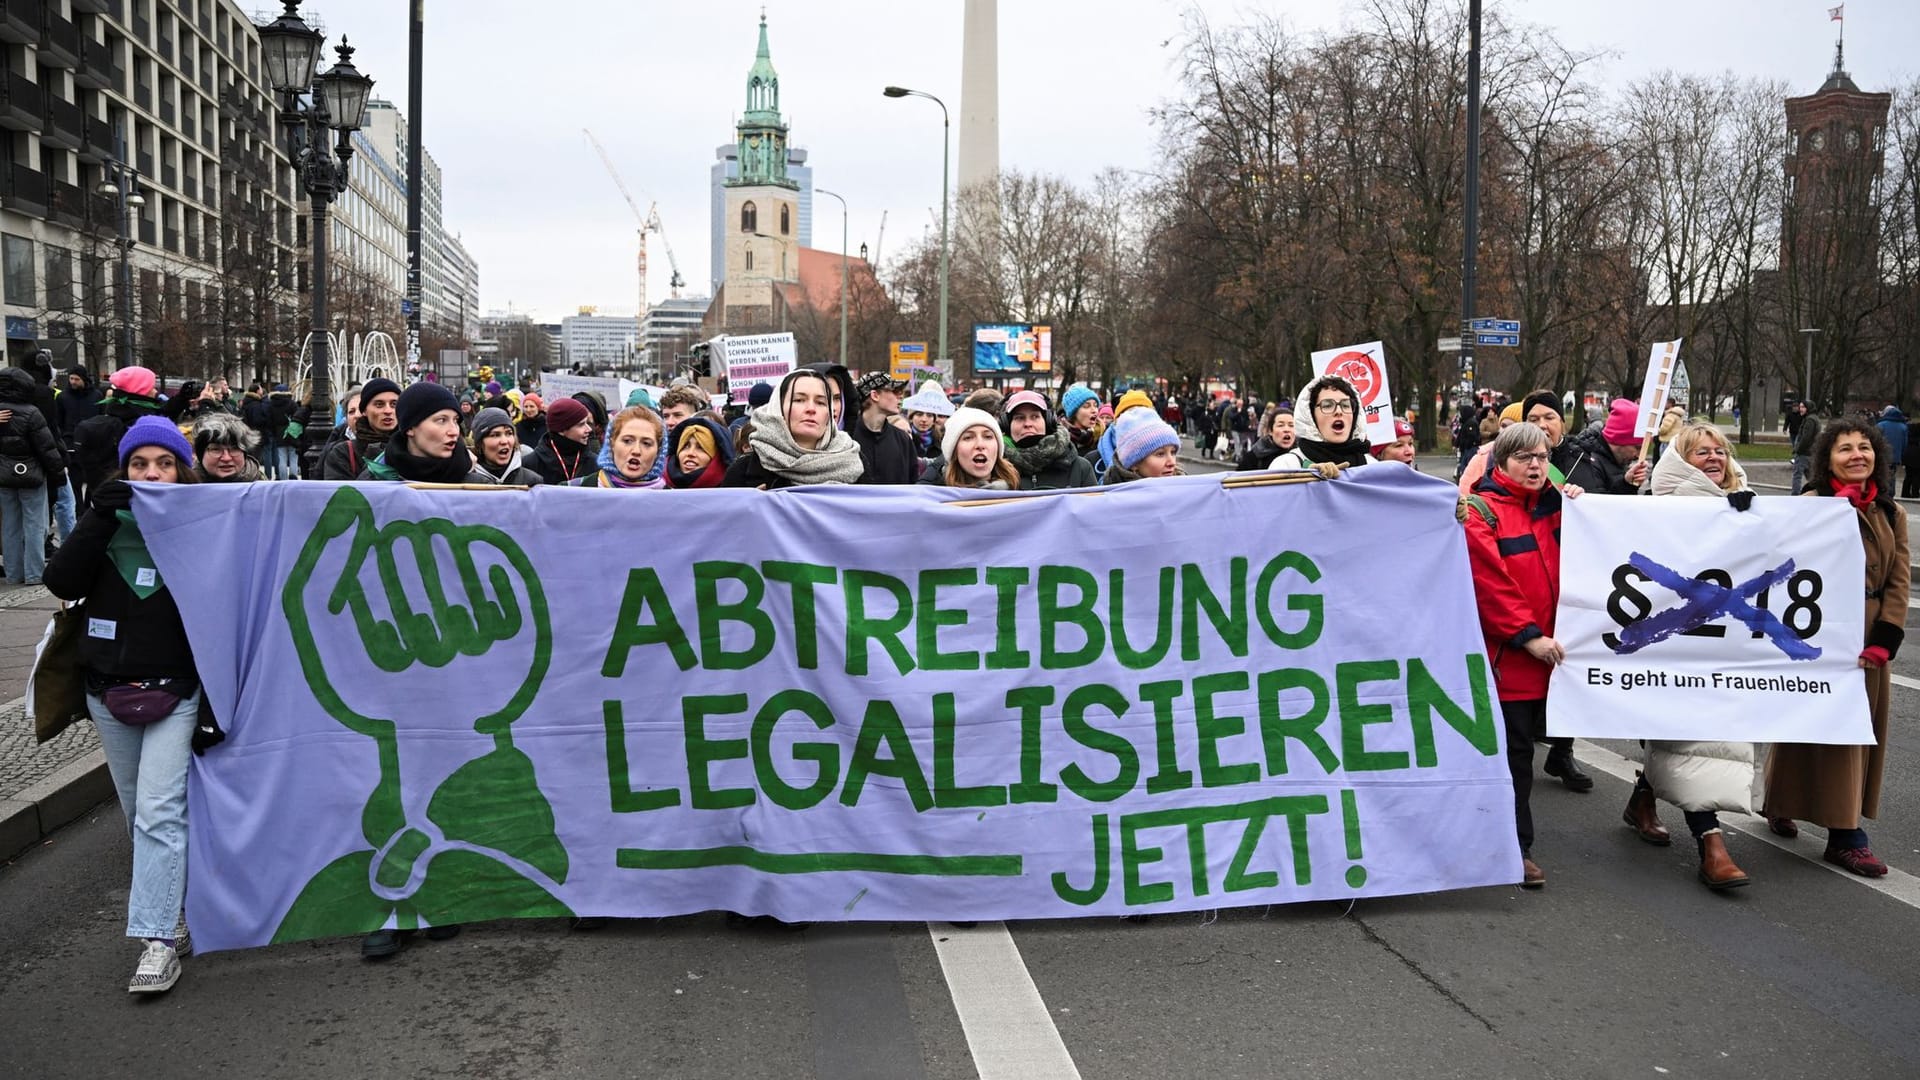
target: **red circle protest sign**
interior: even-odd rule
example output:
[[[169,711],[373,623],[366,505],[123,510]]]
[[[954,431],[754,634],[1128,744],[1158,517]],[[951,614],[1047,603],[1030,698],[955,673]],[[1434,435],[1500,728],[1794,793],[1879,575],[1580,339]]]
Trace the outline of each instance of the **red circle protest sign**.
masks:
[[[1384,381],[1379,365],[1369,353],[1354,350],[1341,353],[1333,359],[1326,369],[1326,374],[1342,378],[1353,386],[1363,406],[1371,406]]]

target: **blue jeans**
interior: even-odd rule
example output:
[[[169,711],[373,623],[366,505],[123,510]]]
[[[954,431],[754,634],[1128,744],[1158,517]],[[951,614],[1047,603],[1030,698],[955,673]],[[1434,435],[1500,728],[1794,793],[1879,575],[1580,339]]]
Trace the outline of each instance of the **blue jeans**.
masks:
[[[1791,460],[1791,486],[1790,495],[1799,495],[1810,473],[1811,455],[1793,454]]]
[[[133,848],[131,888],[128,903],[127,937],[136,938],[173,938],[182,909],[187,877],[187,774],[192,732],[197,721],[199,692],[187,696],[166,718],[142,725],[127,725],[113,718],[99,695],[86,694],[87,709],[94,720],[120,804],[128,820]]]
[[[299,478],[298,463],[298,448],[290,441],[275,444],[271,453],[273,479],[288,480]]]
[[[64,543],[76,524],[76,501],[72,487],[66,482],[59,483],[54,494],[53,518],[56,537],[59,543]]]
[[[7,584],[39,583],[45,563],[45,540],[48,523],[48,500],[45,483],[31,488],[0,488],[0,557],[4,557]]]

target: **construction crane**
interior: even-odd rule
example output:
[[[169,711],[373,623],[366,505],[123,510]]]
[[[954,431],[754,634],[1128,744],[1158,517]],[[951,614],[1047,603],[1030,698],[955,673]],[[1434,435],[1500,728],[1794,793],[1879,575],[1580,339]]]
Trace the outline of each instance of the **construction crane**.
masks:
[[[589,130],[583,128],[583,133],[598,155],[609,175],[635,216],[638,227],[638,251],[637,255],[638,297],[637,319],[644,322],[648,311],[647,288],[648,267],[647,234],[650,230],[660,236],[670,264],[670,295],[677,300],[684,283],[676,258],[664,232],[656,203],[651,203],[647,211],[642,212],[636,200],[629,191],[606,150]]]

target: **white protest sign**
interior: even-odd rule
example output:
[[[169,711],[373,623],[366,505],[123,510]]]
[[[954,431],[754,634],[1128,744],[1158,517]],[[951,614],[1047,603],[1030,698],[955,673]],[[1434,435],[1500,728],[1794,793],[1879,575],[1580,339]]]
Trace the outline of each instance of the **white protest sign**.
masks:
[[[1638,417],[1634,434],[1643,438],[1656,435],[1672,389],[1682,338],[1671,341],[1655,343],[1652,347],[1647,370],[1638,404]]]
[[[735,404],[746,404],[753,385],[761,383],[777,383],[796,367],[797,361],[795,338],[791,332],[755,335],[726,335],[714,339],[712,345],[718,367],[726,371],[731,402]]]
[[[1855,511],[1843,499],[1764,497],[1743,513],[1721,499],[1587,495],[1566,502],[1562,520],[1561,587],[1554,634],[1567,653],[1550,682],[1548,728],[1550,734],[1614,738],[1863,744],[1875,742],[1858,658],[1864,639],[1864,558]]]
[[[1312,352],[1312,363],[1315,376],[1332,375],[1343,379],[1352,385],[1359,397],[1369,440],[1375,445],[1386,445],[1396,441],[1387,368],[1382,342],[1375,341],[1367,343]],[[1297,407],[1310,409],[1312,402],[1301,402]]]
[[[581,392],[591,392],[599,396],[603,404],[613,411],[617,411],[624,399],[621,393],[620,380],[616,378],[583,376],[549,372],[541,376],[542,397],[549,402]]]

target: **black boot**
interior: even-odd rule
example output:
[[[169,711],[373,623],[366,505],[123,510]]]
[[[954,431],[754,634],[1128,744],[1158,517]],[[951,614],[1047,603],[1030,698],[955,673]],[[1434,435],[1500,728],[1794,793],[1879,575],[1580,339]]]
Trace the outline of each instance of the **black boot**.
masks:
[[[1568,790],[1583,793],[1591,791],[1595,785],[1593,779],[1581,769],[1569,750],[1563,753],[1557,749],[1548,753],[1543,769],[1547,775],[1560,778]]]

